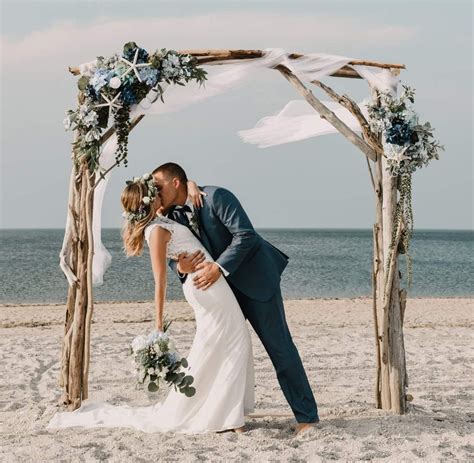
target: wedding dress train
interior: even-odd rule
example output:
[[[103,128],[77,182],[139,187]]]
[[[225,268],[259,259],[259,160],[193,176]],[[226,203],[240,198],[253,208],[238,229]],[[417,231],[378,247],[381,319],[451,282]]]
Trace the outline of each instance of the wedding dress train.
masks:
[[[244,415],[254,410],[254,380],[253,357],[250,335],[243,314],[233,293],[222,275],[208,290],[196,289],[193,283],[193,274],[189,274],[183,286],[185,298],[194,310],[196,322],[196,334],[187,357],[189,365],[189,372],[194,378],[195,395],[190,397],[171,389],[165,400],[154,405],[143,407],[118,406],[86,400],[77,411],[57,413],[48,424],[47,429],[81,426],[86,428],[103,427],[122,427],[133,428],[147,433],[160,432],[201,433],[237,428],[244,425]],[[145,229],[145,236],[148,242],[152,229],[158,225],[171,231],[171,238],[168,244],[168,257],[175,257],[183,251],[192,252],[199,249],[205,253],[206,261],[213,261],[206,249],[187,227],[164,217],[159,217]]]

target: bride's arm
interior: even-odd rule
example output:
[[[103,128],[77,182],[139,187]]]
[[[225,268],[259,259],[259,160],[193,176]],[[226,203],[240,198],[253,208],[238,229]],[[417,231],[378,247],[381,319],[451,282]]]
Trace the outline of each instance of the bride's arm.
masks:
[[[203,201],[202,197],[207,195],[206,193],[201,191],[195,181],[189,180],[187,183],[188,198],[189,198],[195,207],[199,209],[203,207]]]
[[[156,315],[155,328],[160,331],[163,331],[163,312],[166,294],[167,278],[167,270],[166,266],[167,262],[166,254],[167,248],[167,244],[171,236],[170,232],[159,226],[156,226],[151,232],[149,243],[151,263],[155,284],[155,299]]]

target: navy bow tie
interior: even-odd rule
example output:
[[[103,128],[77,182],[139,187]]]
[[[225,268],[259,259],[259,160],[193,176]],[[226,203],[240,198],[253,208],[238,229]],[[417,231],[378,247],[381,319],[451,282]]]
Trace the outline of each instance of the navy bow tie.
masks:
[[[182,205],[184,206],[176,206],[171,212],[172,216],[174,217],[176,221],[188,227],[190,226],[189,219],[186,213],[188,212],[192,213],[192,212],[191,208],[187,205]]]
[[[181,213],[179,214],[188,212],[192,213],[192,209],[187,205],[186,204],[182,206],[177,206],[174,208],[174,212]]]

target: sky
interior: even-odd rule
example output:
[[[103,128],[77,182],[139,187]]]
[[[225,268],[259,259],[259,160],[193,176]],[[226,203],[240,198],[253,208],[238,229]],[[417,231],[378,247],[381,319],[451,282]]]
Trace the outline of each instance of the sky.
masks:
[[[416,106],[422,121],[431,121],[437,137],[446,148],[439,160],[413,174],[413,205],[416,229],[471,229],[473,224],[472,55],[472,1],[241,1],[237,2],[169,1],[41,1],[1,0],[1,153],[0,228],[63,228],[65,224],[72,134],[63,130],[64,111],[75,106],[76,80],[66,68],[121,51],[123,44],[131,40],[150,51],[164,47],[174,49],[223,48],[253,49],[282,48],[290,52],[320,52],[407,65],[401,73],[402,82],[416,88]],[[120,227],[121,221],[119,198],[126,179],[149,171],[165,161],[179,162],[200,185],[220,185],[235,192],[257,228],[371,228],[374,221],[374,197],[365,159],[362,154],[339,133],[264,149],[242,143],[236,132],[253,127],[258,120],[281,109],[288,101],[301,98],[277,71],[265,70],[251,82],[176,113],[146,117],[129,136],[129,166],[115,169],[106,194],[103,210],[103,227]],[[359,101],[370,94],[366,81],[357,79],[328,78],[323,82]],[[325,99],[317,88],[314,94]]]

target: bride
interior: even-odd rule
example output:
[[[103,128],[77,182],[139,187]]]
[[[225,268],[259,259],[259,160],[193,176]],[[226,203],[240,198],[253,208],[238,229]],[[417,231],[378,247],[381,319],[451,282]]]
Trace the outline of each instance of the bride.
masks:
[[[242,312],[234,295],[224,277],[220,277],[209,289],[198,289],[193,283],[193,278],[188,278],[183,285],[183,291],[186,299],[193,309],[196,322],[196,333],[187,359],[194,379],[195,395],[190,398],[172,388],[164,401],[148,407],[113,406],[109,404],[84,402],[80,409],[71,412],[56,413],[47,428],[61,428],[77,426],[88,427],[130,427],[149,433],[156,432],[203,433],[231,430],[241,433],[244,429],[244,415],[254,410],[254,381],[253,358],[250,335]],[[214,262],[207,250],[187,227],[161,215],[162,205],[151,176],[146,175],[128,182],[121,196],[126,221],[123,234],[124,247],[127,255],[141,255],[145,239],[149,247],[155,285],[156,329],[162,330],[167,278],[167,258],[177,260],[181,253],[204,255],[206,261]]]

